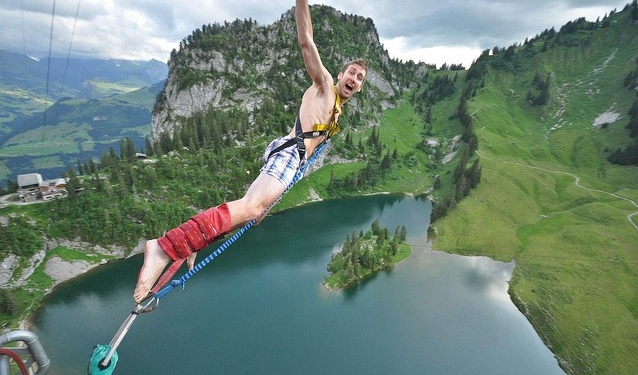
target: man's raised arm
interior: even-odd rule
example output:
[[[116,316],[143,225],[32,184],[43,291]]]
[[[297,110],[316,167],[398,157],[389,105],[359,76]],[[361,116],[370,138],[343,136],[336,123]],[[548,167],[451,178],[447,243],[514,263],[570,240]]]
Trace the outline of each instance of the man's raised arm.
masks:
[[[313,39],[313,34],[312,23],[309,9],[308,0],[296,0],[295,15],[297,27],[298,41],[302,54],[305,66],[308,73],[315,84],[322,85],[328,80],[332,83],[332,78],[323,65],[318,51]]]

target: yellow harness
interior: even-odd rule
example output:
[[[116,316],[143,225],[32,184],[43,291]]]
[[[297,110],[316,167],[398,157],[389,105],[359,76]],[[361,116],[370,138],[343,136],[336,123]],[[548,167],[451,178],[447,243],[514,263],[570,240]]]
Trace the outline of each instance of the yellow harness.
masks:
[[[338,125],[338,121],[341,115],[341,102],[340,97],[337,91],[336,84],[333,88],[336,96],[332,119],[329,124],[315,124],[313,127],[312,138],[315,138],[323,134],[326,134],[328,138],[329,138],[336,134],[340,131],[340,127]]]

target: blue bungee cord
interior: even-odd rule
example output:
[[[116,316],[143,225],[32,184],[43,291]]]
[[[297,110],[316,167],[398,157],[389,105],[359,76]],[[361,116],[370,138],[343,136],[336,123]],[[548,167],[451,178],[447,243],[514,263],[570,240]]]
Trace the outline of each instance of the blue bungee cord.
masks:
[[[183,290],[185,287],[185,282],[222,253],[232,244],[238,239],[249,229],[258,222],[259,219],[266,215],[302,177],[307,169],[315,160],[327,146],[328,142],[322,142],[317,148],[313,154],[294,176],[292,180],[286,188],[275,201],[270,204],[259,217],[252,220],[236,231],[231,237],[226,240],[214,251],[188,271],[179,279],[173,280],[167,285],[155,293],[154,297],[158,300],[166,295],[174,288],[181,285]]]
[[[95,375],[99,374],[103,375],[112,374],[118,358],[116,350],[138,315],[141,313],[149,312],[155,309],[160,299],[167,294],[175,287],[181,285],[184,289],[186,281],[223,252],[260,219],[267,214],[270,209],[281,200],[281,199],[303,175],[307,169],[327,146],[327,142],[322,142],[313,154],[294,176],[291,182],[275,201],[270,204],[258,218],[254,219],[247,223],[233,234],[230,238],[225,241],[213,252],[187,272],[180,279],[174,280],[154,294],[150,296],[145,300],[137,304],[116,333],[109,345],[96,345],[89,360],[87,370],[89,375]],[[179,267],[181,264],[176,262],[173,266]],[[156,306],[151,306],[154,301]]]

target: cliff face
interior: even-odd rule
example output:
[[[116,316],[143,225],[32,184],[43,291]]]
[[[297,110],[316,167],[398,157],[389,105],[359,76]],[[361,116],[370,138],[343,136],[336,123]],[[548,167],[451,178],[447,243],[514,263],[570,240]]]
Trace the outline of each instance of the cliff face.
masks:
[[[208,84],[198,83],[186,89],[180,90],[176,85],[174,80],[168,80],[165,89],[166,105],[158,111],[153,113],[152,120],[152,130],[153,138],[157,141],[160,133],[169,132],[171,135],[178,124],[173,118],[187,118],[192,116],[195,112],[202,111],[209,105],[218,106],[221,100],[221,87],[223,87],[224,82],[217,82],[217,84]]]
[[[252,113],[260,108],[265,99],[283,108],[297,109],[301,95],[311,82],[305,70],[297,42],[293,9],[283,14],[279,21],[267,26],[260,26],[251,20],[203,26],[180,43],[179,51],[173,51],[169,64],[169,73],[163,93],[159,97],[153,112],[152,127],[153,138],[157,141],[161,133],[167,132],[172,135],[181,122],[190,118],[196,113],[206,111],[211,108],[221,109],[240,108],[247,112],[252,121]],[[381,44],[372,20],[357,16],[345,15],[327,6],[313,6],[311,10],[313,15],[315,38],[324,63],[335,77],[344,62],[357,58],[365,58],[370,66],[364,91],[349,103],[349,111],[365,111],[363,116],[367,122],[375,123],[385,109],[393,106],[402,91],[427,72],[425,65],[405,64],[392,60]]]

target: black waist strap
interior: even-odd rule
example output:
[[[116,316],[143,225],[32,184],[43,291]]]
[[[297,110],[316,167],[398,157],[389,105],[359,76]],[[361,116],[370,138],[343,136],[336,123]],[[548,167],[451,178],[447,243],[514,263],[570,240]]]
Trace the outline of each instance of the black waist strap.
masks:
[[[297,116],[295,127],[295,137],[290,139],[281,145],[271,151],[268,157],[269,158],[273,155],[283,150],[296,144],[299,154],[301,160],[305,158],[306,148],[304,142],[304,138],[315,138],[325,134],[328,132],[324,131],[303,132],[299,116]]]
[[[299,115],[298,115],[296,119],[295,128],[295,133],[296,135],[294,139],[297,145],[298,153],[299,151],[300,160],[304,160],[306,149],[304,141],[305,135],[302,130],[302,128]]]

